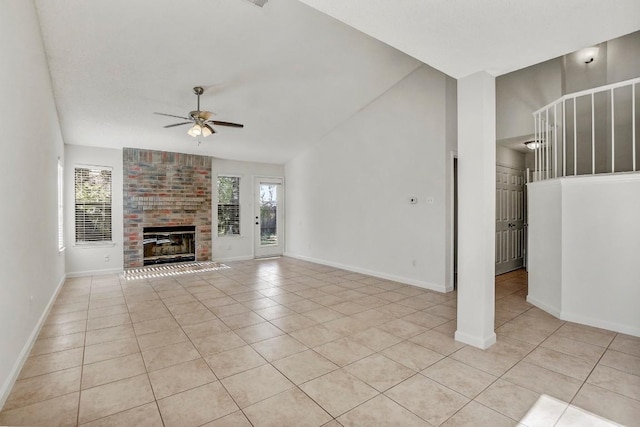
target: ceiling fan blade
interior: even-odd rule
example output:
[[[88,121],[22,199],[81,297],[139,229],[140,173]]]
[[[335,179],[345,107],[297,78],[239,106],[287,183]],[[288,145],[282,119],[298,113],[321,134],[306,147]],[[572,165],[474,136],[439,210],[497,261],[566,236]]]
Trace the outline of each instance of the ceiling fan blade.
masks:
[[[163,126],[163,128],[169,128],[183,125],[187,124],[191,124],[194,122],[185,122],[181,123],[174,124]]]
[[[220,126],[224,126],[233,127],[242,128],[245,126],[242,124],[234,123],[230,122],[218,121],[212,120],[208,122]]]
[[[171,117],[178,118],[186,120],[191,120],[190,118],[186,117],[185,117],[174,115],[164,113],[154,112],[153,114],[165,116]]]

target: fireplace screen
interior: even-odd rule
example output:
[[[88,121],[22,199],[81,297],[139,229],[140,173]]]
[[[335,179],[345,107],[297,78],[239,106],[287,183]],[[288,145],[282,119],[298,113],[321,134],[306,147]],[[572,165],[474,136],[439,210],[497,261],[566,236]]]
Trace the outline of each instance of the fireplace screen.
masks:
[[[145,227],[143,231],[144,265],[148,265],[178,262],[195,261],[195,226],[177,226],[173,227]]]

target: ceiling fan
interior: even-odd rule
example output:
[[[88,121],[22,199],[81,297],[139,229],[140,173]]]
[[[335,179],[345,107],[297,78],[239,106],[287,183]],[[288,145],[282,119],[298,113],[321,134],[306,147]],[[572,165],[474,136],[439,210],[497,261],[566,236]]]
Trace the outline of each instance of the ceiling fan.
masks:
[[[164,128],[168,128],[190,124],[194,125],[186,132],[194,138],[200,136],[206,137],[217,132],[211,125],[241,128],[245,127],[241,124],[222,121],[211,120],[214,114],[209,111],[200,111],[200,96],[204,91],[202,87],[197,86],[193,88],[193,92],[197,95],[197,109],[189,113],[189,117],[184,117],[170,114],[154,112],[154,114],[171,117],[179,118],[188,121],[164,126]]]

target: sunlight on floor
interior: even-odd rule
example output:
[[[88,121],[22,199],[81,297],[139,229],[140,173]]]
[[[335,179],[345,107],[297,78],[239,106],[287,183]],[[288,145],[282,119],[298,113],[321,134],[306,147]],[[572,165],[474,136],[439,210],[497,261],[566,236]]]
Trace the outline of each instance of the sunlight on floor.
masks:
[[[553,425],[558,427],[562,426],[566,427],[573,426],[607,427],[622,426],[614,422],[562,401],[543,394],[539,398],[529,411],[519,422],[526,426],[549,426]]]
[[[125,270],[123,277],[127,280],[133,280],[153,278],[166,277],[199,272],[217,271],[218,270],[231,268],[226,265],[210,261],[204,262],[195,262],[175,264],[169,264],[145,267]]]

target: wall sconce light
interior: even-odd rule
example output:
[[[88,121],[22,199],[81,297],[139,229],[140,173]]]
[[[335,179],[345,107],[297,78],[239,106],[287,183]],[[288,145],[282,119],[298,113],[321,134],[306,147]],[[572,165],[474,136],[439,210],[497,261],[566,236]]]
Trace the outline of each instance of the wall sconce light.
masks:
[[[598,56],[599,48],[597,47],[590,47],[584,49],[580,51],[580,55],[581,61],[585,63],[585,64],[589,64],[593,62]]]

